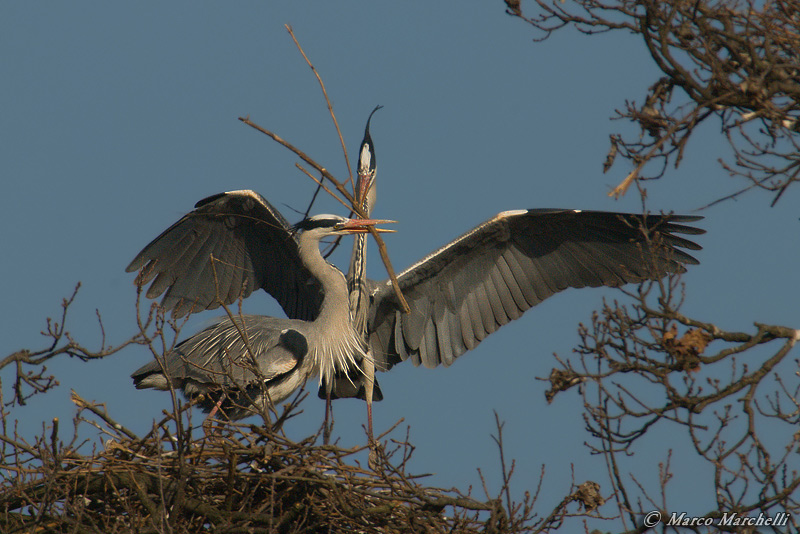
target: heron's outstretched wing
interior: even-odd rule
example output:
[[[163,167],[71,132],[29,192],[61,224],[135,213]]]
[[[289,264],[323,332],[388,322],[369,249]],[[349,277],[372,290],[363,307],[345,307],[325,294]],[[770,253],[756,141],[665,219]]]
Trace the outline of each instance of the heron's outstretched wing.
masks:
[[[162,306],[178,317],[194,312],[217,308],[221,303],[230,304],[260,288],[265,290],[276,299],[290,318],[310,320],[316,317],[323,297],[320,286],[300,261],[298,247],[289,224],[278,211],[256,192],[247,189],[214,195],[198,202],[193,211],[183,217],[145,247],[127,267],[128,272],[142,269],[136,279],[137,285],[144,286],[152,281],[145,295],[155,299],[163,293]]]
[[[645,217],[632,214],[570,210],[537,209],[504,212],[431,254],[399,275],[398,281],[412,312],[402,314],[389,281],[373,285],[370,324],[370,345],[377,369],[384,370],[409,357],[415,364],[433,368],[439,364],[450,365],[460,355],[473,348],[488,335],[556,292],[572,287],[618,286],[683,271],[683,264],[697,264],[696,259],[680,249],[699,250],[700,246],[675,234],[701,234],[705,231],[683,224],[699,220],[698,216],[652,215]]]

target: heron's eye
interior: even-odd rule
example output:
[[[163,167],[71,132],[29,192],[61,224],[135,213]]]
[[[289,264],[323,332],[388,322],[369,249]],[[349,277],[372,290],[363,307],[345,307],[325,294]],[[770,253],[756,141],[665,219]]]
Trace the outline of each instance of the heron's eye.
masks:
[[[336,217],[331,215],[318,215],[313,217],[303,220],[296,224],[294,228],[298,230],[308,231],[317,228],[332,228],[335,230],[339,230],[338,226],[343,222],[340,217]]]

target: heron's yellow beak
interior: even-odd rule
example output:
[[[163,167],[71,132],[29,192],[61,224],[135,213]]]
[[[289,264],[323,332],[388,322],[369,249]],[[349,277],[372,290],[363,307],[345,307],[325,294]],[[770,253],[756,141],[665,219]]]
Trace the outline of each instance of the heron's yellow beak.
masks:
[[[396,223],[398,221],[375,219],[349,219],[349,220],[341,224],[338,230],[345,233],[365,233],[369,232],[369,228],[370,226],[374,227],[375,225],[382,224]],[[395,232],[395,230],[382,228],[374,228],[377,233],[390,233]]]

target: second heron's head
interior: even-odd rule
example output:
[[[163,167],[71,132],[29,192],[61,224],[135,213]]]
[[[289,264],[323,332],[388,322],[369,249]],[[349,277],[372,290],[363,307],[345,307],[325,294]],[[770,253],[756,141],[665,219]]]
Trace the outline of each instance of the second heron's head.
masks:
[[[364,137],[360,145],[357,172],[357,179],[355,191],[356,195],[356,201],[364,211],[368,215],[374,206],[376,199],[376,192],[375,181],[377,164],[374,147],[369,128],[372,115],[383,106],[377,106],[371,113],[366,124]]]

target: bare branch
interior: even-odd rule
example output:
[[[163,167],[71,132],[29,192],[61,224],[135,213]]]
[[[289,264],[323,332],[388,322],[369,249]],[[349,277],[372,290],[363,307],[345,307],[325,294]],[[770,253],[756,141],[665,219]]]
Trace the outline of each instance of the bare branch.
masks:
[[[719,200],[734,198],[747,190],[760,189],[774,193],[773,204],[778,201],[789,186],[800,180],[800,67],[796,59],[800,44],[796,3],[788,0],[761,2],[733,0],[682,0],[670,2],[647,0],[642,2],[583,0],[567,3],[533,0],[533,15],[527,15],[528,3],[506,2],[508,14],[525,21],[541,33],[541,40],[568,26],[588,35],[621,30],[639,36],[663,76],[654,82],[640,101],[626,101],[624,110],[617,110],[615,119],[630,121],[638,126],[639,134],[634,138],[611,134],[612,149],[604,164],[604,171],[609,170],[619,155],[635,166],[609,195],[621,196],[635,180],[661,179],[669,165],[678,168],[689,139],[700,124],[716,117],[732,152],[732,157],[719,162],[731,175],[746,178],[752,185]]]

